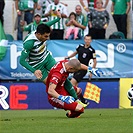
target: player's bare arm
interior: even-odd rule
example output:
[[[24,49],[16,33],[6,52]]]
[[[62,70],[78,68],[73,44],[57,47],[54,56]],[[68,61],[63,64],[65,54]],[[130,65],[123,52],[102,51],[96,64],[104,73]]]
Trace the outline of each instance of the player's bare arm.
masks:
[[[53,84],[55,83],[50,83],[49,86],[48,90],[48,94],[52,96],[53,97],[58,98],[59,96],[59,95],[55,90],[55,89],[57,85]]]

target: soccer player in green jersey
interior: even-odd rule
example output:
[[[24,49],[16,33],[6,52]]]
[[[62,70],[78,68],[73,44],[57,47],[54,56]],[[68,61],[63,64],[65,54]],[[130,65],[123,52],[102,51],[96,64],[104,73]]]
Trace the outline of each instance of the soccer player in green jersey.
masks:
[[[58,14],[58,18],[53,20],[54,21],[45,22],[47,23],[38,25],[37,30],[33,32],[26,36],[26,37],[23,42],[23,49],[21,53],[20,60],[20,64],[33,73],[34,73],[35,76],[45,84],[46,84],[47,78],[48,73],[50,69],[54,66],[56,62],[54,58],[51,56],[50,51],[48,51],[46,46],[46,42],[49,38],[51,29],[50,30],[50,26],[59,21],[61,16],[59,12],[57,10]],[[76,99],[77,99],[77,95],[73,87],[68,79],[67,79],[65,83],[65,87],[66,89],[70,94],[72,96]]]

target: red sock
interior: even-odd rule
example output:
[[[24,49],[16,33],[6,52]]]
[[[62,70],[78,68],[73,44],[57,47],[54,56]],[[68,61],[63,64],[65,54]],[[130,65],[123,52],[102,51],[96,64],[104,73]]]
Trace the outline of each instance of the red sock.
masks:
[[[84,108],[80,109],[82,110],[76,111],[71,111],[71,115],[70,113],[69,117],[74,118],[80,116],[80,114],[84,113]]]

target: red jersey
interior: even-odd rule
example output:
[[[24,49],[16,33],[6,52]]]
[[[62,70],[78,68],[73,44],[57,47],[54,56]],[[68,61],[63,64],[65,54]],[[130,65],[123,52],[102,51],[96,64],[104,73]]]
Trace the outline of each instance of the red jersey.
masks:
[[[66,62],[68,62],[68,60],[65,60],[61,61],[55,64],[51,69],[48,75],[47,79],[46,88],[46,92],[48,92],[48,88],[50,83],[53,83],[57,85],[56,89],[55,89],[57,93],[62,94],[62,89],[64,88],[64,84],[66,80],[69,75],[69,74],[66,70],[64,64]]]

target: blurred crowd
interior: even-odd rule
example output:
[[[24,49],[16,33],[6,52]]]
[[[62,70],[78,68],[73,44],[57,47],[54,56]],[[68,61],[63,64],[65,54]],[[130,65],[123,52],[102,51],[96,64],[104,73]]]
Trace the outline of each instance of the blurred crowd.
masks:
[[[53,20],[57,18],[57,11],[61,12],[61,17],[60,21],[51,26],[51,32],[50,39],[53,40],[64,40],[62,39],[68,40],[72,40],[83,39],[86,34],[92,35],[92,39],[107,39],[106,36],[106,31],[109,25],[110,21],[110,15],[112,15],[114,23],[115,23],[117,30],[117,32],[111,34],[109,38],[111,39],[118,38],[116,39],[123,38],[127,38],[127,16],[130,10],[131,6],[131,2],[130,0],[105,0],[104,2],[101,0],[79,0],[80,4],[73,7],[76,11],[69,11],[71,13],[68,13],[68,10],[69,5],[66,4],[65,1],[61,2],[60,0],[14,0],[17,17],[14,26],[15,30],[17,30],[17,40],[23,40],[23,33],[25,30],[28,34],[29,33],[35,30],[39,24],[47,22]],[[3,14],[5,4],[4,0],[0,0],[0,19],[3,25],[4,21]],[[110,12],[106,10],[107,4],[108,6],[109,1],[111,1],[111,7]],[[84,14],[83,12],[82,10],[84,10]]]

